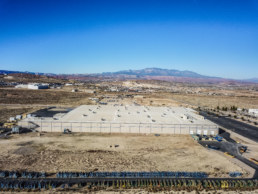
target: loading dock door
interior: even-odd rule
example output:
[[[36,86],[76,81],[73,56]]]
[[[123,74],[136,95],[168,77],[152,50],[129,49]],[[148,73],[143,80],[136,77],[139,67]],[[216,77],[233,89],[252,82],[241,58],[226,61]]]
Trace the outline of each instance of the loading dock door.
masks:
[[[208,131],[206,130],[205,129],[203,133],[205,134],[203,135],[208,135]]]
[[[197,134],[201,135],[202,131],[203,130],[197,130]]]

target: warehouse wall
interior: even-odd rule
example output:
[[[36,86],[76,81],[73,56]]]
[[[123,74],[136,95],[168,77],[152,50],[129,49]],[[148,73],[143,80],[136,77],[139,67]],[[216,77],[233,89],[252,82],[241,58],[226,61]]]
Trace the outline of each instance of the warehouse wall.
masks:
[[[92,132],[97,133],[95,132],[106,133],[130,133],[153,134],[157,133],[162,134],[195,134],[214,135],[218,135],[218,125],[186,124],[174,124],[140,123],[118,123],[96,122],[71,122],[49,121],[35,120],[33,121],[20,121],[19,126],[30,128],[34,128],[39,131],[54,132],[62,132],[66,128],[74,132]]]

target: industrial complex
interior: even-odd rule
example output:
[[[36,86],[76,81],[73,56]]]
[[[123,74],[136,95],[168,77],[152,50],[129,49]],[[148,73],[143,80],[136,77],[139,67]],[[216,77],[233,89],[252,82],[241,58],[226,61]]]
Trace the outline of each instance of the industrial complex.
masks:
[[[218,135],[218,126],[195,112],[193,109],[180,107],[162,107],[142,106],[126,105],[128,106],[112,105],[82,105],[66,113],[61,113],[57,114],[52,117],[31,117],[23,119],[19,123],[20,126],[29,127],[31,128],[36,126],[37,130],[49,132],[62,132],[66,128],[73,132],[90,132],[113,133],[144,133],[181,134],[191,134],[214,135]]]

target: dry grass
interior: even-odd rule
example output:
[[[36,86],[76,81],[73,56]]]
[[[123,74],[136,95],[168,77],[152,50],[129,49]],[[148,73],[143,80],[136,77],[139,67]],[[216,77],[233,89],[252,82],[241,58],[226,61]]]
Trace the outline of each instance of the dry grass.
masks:
[[[1,104],[45,104],[52,105],[50,104],[61,105],[59,104],[71,105],[90,104],[91,102],[88,98],[92,96],[91,94],[83,93],[75,93],[71,92],[59,91],[58,89],[54,90],[39,90],[17,89],[0,89],[0,100]]]
[[[31,111],[35,109],[31,108],[25,107],[12,107],[0,106],[0,123],[4,123],[5,122],[11,117],[25,113],[31,112]]]
[[[204,107],[215,108],[218,106],[223,107],[223,106],[227,107],[236,106],[242,108],[258,108],[258,96],[205,96],[189,94],[187,95],[177,94],[173,94],[175,95],[168,95],[173,99],[184,104],[189,104],[191,105]]]

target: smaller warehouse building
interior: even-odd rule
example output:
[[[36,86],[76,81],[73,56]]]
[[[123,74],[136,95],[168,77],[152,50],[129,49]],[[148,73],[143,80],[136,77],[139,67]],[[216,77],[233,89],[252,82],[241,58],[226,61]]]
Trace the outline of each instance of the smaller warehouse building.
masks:
[[[15,86],[15,88],[30,89],[35,89],[33,90],[42,89],[47,89],[49,88],[49,84],[35,83],[31,83],[27,84],[20,84]]]
[[[49,84],[42,84],[34,83],[32,84],[28,84],[28,89],[48,89],[49,88]]]
[[[248,111],[249,115],[253,115],[257,117],[258,117],[258,109],[249,109]]]

